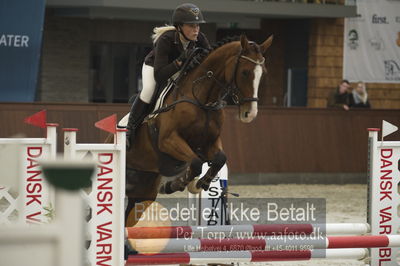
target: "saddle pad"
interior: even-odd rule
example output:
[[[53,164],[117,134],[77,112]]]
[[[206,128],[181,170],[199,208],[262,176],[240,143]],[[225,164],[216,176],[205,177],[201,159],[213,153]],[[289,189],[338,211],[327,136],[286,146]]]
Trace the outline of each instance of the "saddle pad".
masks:
[[[153,112],[161,108],[163,105],[165,98],[174,86],[174,83],[170,81],[167,85],[162,91],[156,102],[156,103],[152,112]],[[120,128],[124,128],[127,126],[130,112],[128,113],[119,121],[117,126]],[[155,115],[149,114],[144,120],[143,122],[156,117],[159,114],[153,114]]]
[[[128,122],[129,116],[130,113],[128,113],[118,122],[117,127],[120,128],[126,128]]]
[[[169,81],[167,85],[161,92],[158,98],[157,99],[156,103],[152,112],[152,113],[157,110],[161,108],[163,106],[165,98],[172,89],[174,86],[174,82]],[[145,120],[154,118],[159,114],[153,114],[155,115],[149,114],[149,116],[145,118],[147,119]]]

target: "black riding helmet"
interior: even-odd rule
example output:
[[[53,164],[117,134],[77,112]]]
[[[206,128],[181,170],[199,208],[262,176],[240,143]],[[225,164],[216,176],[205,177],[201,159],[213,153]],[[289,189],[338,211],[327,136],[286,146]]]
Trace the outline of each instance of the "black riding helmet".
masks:
[[[178,26],[178,25],[195,23],[198,24],[202,23],[206,23],[200,10],[196,5],[190,3],[186,3],[178,6],[174,11],[172,17],[172,21],[173,25]]]

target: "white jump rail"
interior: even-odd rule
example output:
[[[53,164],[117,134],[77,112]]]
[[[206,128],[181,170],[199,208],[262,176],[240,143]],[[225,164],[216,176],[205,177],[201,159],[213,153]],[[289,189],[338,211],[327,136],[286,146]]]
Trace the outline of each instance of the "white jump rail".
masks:
[[[18,162],[19,174],[19,197],[23,197],[18,207],[17,200],[13,195],[12,189],[8,187],[0,189],[0,199],[3,198],[10,204],[4,212],[0,213],[0,224],[11,224],[12,216],[18,211],[18,219],[20,223],[36,224],[49,223],[49,215],[53,206],[51,204],[54,200],[54,192],[50,185],[45,181],[39,166],[38,161],[49,159],[55,159],[56,153],[57,136],[56,131],[58,124],[52,123],[46,123],[46,138],[0,138],[0,146],[3,151],[6,147],[11,145],[19,149],[21,154]]]
[[[97,164],[97,171],[92,179],[93,183],[91,188],[82,193],[87,200],[89,206],[88,210],[87,239],[90,245],[88,249],[89,255],[89,265],[124,265],[124,232],[123,228],[124,222],[125,175],[125,136],[126,130],[118,129],[114,137],[114,143],[93,144],[91,143],[76,143],[76,135],[77,129],[69,128],[64,130],[64,155],[66,159],[74,159],[93,158]]]

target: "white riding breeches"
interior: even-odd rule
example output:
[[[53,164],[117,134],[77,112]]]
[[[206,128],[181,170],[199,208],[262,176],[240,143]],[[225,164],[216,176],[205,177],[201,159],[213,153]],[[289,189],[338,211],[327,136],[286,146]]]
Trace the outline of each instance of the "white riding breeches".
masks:
[[[144,64],[143,63],[142,70],[142,80],[143,86],[139,96],[142,101],[146,103],[150,103],[154,93],[156,85],[156,82],[154,76],[154,68],[151,66]]]

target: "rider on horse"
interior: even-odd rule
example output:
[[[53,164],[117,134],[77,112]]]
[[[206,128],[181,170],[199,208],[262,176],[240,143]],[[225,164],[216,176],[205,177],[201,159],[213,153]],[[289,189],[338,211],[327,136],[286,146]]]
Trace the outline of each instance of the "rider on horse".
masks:
[[[172,16],[172,20],[173,26],[158,27],[154,29],[154,33],[152,37],[154,44],[154,48],[146,57],[142,69],[143,89],[132,105],[127,125],[127,148],[129,149],[134,140],[136,131],[145,118],[150,113],[150,109],[157,83],[157,88],[164,88],[169,78],[180,71],[185,62],[188,58],[191,50],[197,47],[210,49],[210,44],[206,37],[200,30],[199,23],[206,23],[199,8],[193,4],[187,3],[178,6],[175,10]]]

